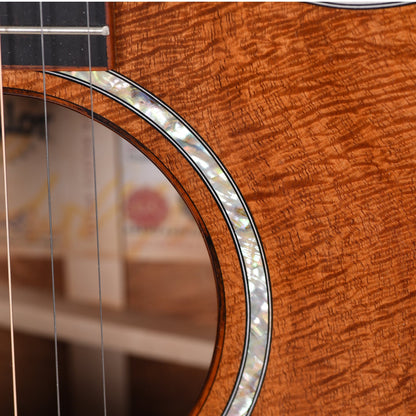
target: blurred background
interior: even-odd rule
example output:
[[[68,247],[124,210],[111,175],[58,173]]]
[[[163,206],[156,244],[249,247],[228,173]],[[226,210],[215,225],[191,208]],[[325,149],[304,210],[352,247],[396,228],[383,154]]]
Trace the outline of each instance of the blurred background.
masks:
[[[185,415],[192,409],[204,384],[214,348],[217,322],[217,298],[213,273],[205,243],[193,218],[180,196],[158,169],[140,152],[108,129],[95,122],[98,214],[103,313],[103,328],[107,405],[108,415]],[[48,120],[55,287],[56,291],[56,320],[58,339],[58,364],[62,415],[103,415],[103,399],[98,277],[91,129],[90,119],[51,103],[48,107]],[[11,244],[11,261],[16,351],[17,390],[19,415],[56,415],[56,390],[48,198],[43,103],[33,99],[7,96],[5,102],[9,216]],[[0,415],[12,414],[12,383],[8,302],[6,241],[3,185],[0,187]]]

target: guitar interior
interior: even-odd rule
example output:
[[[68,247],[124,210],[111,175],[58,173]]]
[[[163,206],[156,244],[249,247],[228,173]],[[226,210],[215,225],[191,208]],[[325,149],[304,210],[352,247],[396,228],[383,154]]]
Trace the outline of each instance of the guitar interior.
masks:
[[[163,175],[138,151],[114,133],[95,122],[98,225],[100,264],[97,259],[93,157],[90,120],[56,105],[48,105],[48,133],[50,169],[50,189],[52,214],[49,218],[43,104],[33,99],[8,96],[6,100],[6,136],[12,277],[19,408],[19,415],[56,415],[56,394],[52,286],[52,268],[55,288],[58,361],[62,415],[92,415],[101,412],[103,400],[98,270],[100,271],[103,312],[103,329],[107,407],[109,414],[184,415],[192,409],[205,381],[215,342],[217,318],[217,297],[211,264],[203,239],[191,214],[179,195]],[[12,414],[12,395],[8,314],[5,216],[3,202],[1,210],[0,306],[2,310],[0,337],[0,414]],[[50,218],[52,222],[53,264],[50,249]]]

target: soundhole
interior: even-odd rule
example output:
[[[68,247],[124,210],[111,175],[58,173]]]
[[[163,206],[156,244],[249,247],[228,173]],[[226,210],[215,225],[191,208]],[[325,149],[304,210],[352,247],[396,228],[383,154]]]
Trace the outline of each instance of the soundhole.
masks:
[[[58,366],[60,410],[62,415],[82,415],[103,414],[103,369],[104,367],[107,415],[187,415],[196,403],[207,375],[215,342],[217,318],[217,298],[212,268],[204,241],[192,216],[179,194],[155,166],[141,153],[108,129],[95,122],[99,259],[98,263],[95,211],[94,170],[90,120],[60,106],[48,104],[48,119],[51,213],[49,218],[45,136],[43,104],[33,99],[8,96],[6,100],[6,136],[8,192],[18,405],[19,415],[57,415],[56,362]],[[0,331],[0,414],[12,414],[12,380],[8,302],[4,191],[1,187]],[[99,274],[101,279],[103,322],[104,366],[102,362],[99,297]],[[54,277],[56,309],[57,359],[55,355],[52,291],[52,270]],[[49,219],[52,223],[53,263],[51,257]]]

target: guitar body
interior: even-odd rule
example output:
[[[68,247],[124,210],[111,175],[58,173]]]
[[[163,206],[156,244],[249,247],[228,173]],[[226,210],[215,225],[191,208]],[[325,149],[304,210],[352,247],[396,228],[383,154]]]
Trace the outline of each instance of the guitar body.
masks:
[[[158,96],[196,130],[229,174],[246,204],[263,254],[267,281],[270,286],[269,335],[270,341],[263,355],[264,369],[249,406],[254,415],[410,415],[416,413],[416,184],[416,5],[378,10],[340,10],[308,4],[117,3],[113,4],[115,40],[115,70]],[[247,293],[242,262],[223,212],[204,180],[171,142],[131,110],[99,92],[94,92],[94,117],[122,135],[149,156],[170,179],[190,207],[207,241],[217,279],[219,306],[219,325],[216,349],[208,379],[193,414],[220,416],[230,403],[247,346]],[[46,79],[48,99],[87,115],[90,107],[89,90],[83,85],[49,74]],[[10,93],[43,97],[42,73],[8,70],[3,73],[5,89]],[[228,414],[246,414],[243,409]]]

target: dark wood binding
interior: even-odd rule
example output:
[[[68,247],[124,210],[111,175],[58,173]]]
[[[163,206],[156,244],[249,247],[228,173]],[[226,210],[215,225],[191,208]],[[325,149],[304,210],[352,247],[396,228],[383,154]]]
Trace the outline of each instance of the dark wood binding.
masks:
[[[416,302],[416,205],[415,201],[416,135],[416,6],[367,11],[339,10],[306,4],[212,3],[114,3],[116,69],[160,97],[194,127],[223,162],[240,189],[256,222],[267,258],[272,285],[274,324],[269,368],[253,415],[411,415],[416,413]],[[241,358],[244,339],[245,301],[240,266],[231,236],[214,200],[202,181],[170,143],[126,109],[98,94],[94,94],[96,116],[141,148],[167,174],[187,201],[205,234],[213,258],[217,259],[221,313],[217,351],[206,387],[193,413],[209,416],[221,415],[232,390]],[[48,75],[47,84],[49,98],[79,111],[90,106],[85,88]],[[28,72],[6,72],[4,82],[9,91],[40,96],[42,89],[41,74]]]

